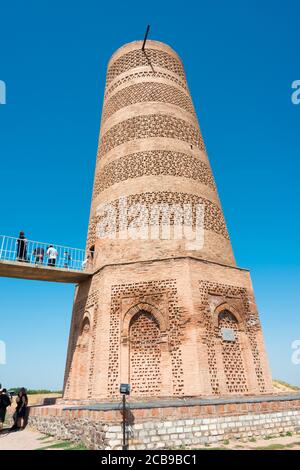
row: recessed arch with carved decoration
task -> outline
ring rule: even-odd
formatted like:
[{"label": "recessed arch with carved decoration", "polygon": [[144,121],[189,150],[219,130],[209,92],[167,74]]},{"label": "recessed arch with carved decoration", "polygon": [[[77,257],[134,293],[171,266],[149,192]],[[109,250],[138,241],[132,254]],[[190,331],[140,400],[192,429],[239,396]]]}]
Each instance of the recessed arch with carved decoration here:
[{"label": "recessed arch with carved decoration", "polygon": [[161,311],[155,306],[149,303],[145,302],[139,302],[133,306],[129,308],[129,309],[125,314],[123,321],[122,334],[122,339],[128,338],[130,325],[131,321],[134,317],[134,316],[142,311],[152,314],[155,319],[158,323],[161,334],[165,334],[168,328],[168,323],[165,317]]},{"label": "recessed arch with carved decoration", "polygon": [[245,329],[243,317],[235,307],[227,302],[223,302],[217,306],[214,311],[214,315],[213,320],[214,326],[217,327],[219,326],[219,322],[220,316],[223,312],[227,312],[231,314],[234,318],[236,320],[239,331],[244,331]]}]

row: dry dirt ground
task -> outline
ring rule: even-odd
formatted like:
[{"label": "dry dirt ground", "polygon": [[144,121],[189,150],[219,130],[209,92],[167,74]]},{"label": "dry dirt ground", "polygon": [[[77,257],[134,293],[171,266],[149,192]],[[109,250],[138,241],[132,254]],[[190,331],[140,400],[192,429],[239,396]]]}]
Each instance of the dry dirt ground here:
[{"label": "dry dirt ground", "polygon": [[22,431],[10,432],[9,428],[5,428],[0,434],[0,450],[35,450],[40,448],[45,447],[44,439],[41,438],[45,437],[38,432],[26,429]]},{"label": "dry dirt ground", "polygon": [[[83,445],[77,445],[67,441],[59,441],[50,436],[42,434],[27,427],[25,430],[14,432],[9,432],[9,428],[7,426],[0,434],[0,451],[3,450],[87,450]],[[217,447],[212,446],[196,446],[197,450],[300,450],[300,435],[295,435],[291,436],[286,436],[275,438],[263,439],[249,441],[244,443],[239,441],[225,441]]]},{"label": "dry dirt ground", "polygon": [[291,436],[271,437],[264,439],[250,439],[246,442],[241,442],[237,440],[226,440],[221,444],[217,447],[213,445],[207,446],[197,446],[197,449],[202,450],[300,450],[300,434],[296,434]]},{"label": "dry dirt ground", "polygon": [[87,450],[83,444],[76,444],[69,441],[60,441],[48,435],[42,434],[39,432],[26,427],[26,429],[19,431],[10,431],[9,427],[5,426],[2,432],[0,432],[0,451],[5,450],[78,450]]}]

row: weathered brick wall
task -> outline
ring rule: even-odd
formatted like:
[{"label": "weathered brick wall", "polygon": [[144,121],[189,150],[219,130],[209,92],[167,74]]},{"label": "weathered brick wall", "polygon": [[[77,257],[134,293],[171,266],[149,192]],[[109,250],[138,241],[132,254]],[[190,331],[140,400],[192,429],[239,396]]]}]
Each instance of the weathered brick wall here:
[{"label": "weathered brick wall", "polygon": [[159,395],[161,388],[162,376],[162,372],[160,341],[160,332],[159,325],[155,318],[151,313],[141,310],[134,318],[130,330],[130,340],[131,346],[130,351],[129,366],[131,370],[131,381],[132,393],[139,396],[155,396]]},{"label": "weathered brick wall", "polygon": [[[169,260],[128,265],[107,267],[95,274],[90,284],[79,287],[75,301],[66,374],[66,381],[64,397],[68,399],[104,399],[118,397],[120,382],[132,383],[134,396],[200,396],[272,393],[271,377],[266,359],[259,320],[248,271],[189,259]],[[225,325],[224,318],[231,318],[229,327],[234,330],[235,340],[232,344],[222,340],[221,329]],[[136,328],[142,312],[145,323],[144,327]],[[152,339],[147,335],[151,329]],[[140,377],[140,387],[137,381]]]}]

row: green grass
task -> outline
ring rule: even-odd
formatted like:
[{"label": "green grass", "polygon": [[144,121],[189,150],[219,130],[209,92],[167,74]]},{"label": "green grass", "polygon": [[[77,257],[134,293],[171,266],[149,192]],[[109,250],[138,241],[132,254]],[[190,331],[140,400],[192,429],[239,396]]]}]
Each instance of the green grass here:
[{"label": "green grass", "polygon": [[287,445],[279,444],[272,444],[268,446],[256,447],[255,450],[282,450],[287,448]]},{"label": "green grass", "polygon": [[90,450],[83,444],[79,444],[75,446],[70,449],[71,450]]},{"label": "green grass", "polygon": [[69,441],[63,441],[56,443],[55,443],[37,450],[59,449],[66,450],[70,448],[71,447],[73,443]]},{"label": "green grass", "polygon": [[[49,445],[38,449],[36,450],[49,450],[53,449],[66,450],[88,450],[88,449],[83,443],[79,443],[77,444],[73,442],[65,440],[65,441],[58,442],[53,444],[52,445],[50,440]],[[46,443],[45,440],[44,443]]]},{"label": "green grass", "polygon": [[52,437],[52,436],[48,434],[44,436],[38,438],[38,440],[43,441],[48,439]]}]

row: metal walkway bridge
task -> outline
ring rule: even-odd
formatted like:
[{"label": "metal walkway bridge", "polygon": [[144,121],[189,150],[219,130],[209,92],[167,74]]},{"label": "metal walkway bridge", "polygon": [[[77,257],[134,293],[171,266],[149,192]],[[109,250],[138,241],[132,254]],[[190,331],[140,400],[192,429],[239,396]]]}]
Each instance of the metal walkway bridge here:
[{"label": "metal walkway bridge", "polygon": [[28,240],[25,238],[16,238],[8,236],[0,235],[0,277],[5,277],[27,279],[53,282],[78,283],[87,279],[91,274],[91,269],[90,260],[86,259],[85,250],[47,243]]}]

